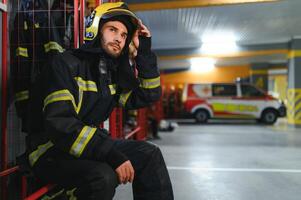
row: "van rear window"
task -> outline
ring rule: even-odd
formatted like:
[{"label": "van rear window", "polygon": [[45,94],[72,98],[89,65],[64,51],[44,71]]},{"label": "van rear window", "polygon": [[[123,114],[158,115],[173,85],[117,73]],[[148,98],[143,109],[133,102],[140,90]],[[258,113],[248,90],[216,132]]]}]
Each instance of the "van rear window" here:
[{"label": "van rear window", "polygon": [[250,85],[243,85],[241,86],[242,96],[247,97],[262,97],[266,95],[261,91],[254,87]]}]

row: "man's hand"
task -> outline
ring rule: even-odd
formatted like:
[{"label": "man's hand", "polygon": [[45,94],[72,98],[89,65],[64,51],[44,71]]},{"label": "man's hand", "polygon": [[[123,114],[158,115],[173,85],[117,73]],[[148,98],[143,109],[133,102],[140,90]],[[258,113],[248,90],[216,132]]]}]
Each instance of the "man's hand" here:
[{"label": "man's hand", "polygon": [[141,20],[139,20],[138,25],[138,30],[137,30],[139,35],[147,37],[151,37],[151,34],[148,28],[143,24]]},{"label": "man's hand", "polygon": [[134,179],[134,170],[132,165],[130,161],[128,160],[123,163],[115,170],[118,176],[120,184],[122,183],[125,184],[129,182],[132,183]]},{"label": "man's hand", "polygon": [[143,24],[141,20],[140,19],[138,23],[138,27],[137,31],[134,34],[133,39],[133,43],[136,49],[138,49],[139,45],[139,36],[150,37],[151,37],[151,33],[147,27]]}]

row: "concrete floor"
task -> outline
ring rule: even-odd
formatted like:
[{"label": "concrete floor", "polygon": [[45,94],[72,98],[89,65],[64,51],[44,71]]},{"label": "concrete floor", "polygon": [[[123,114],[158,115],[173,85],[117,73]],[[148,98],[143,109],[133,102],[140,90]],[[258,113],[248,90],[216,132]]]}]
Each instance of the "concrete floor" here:
[{"label": "concrete floor", "polygon": [[[161,140],[152,141],[159,145],[165,157],[172,181],[175,196],[175,200],[290,200],[301,200],[301,129],[295,129],[287,127],[285,121],[281,120],[275,126],[268,126],[258,125],[253,122],[245,121],[240,122],[226,121],[215,121],[205,125],[199,125],[187,122],[179,124],[179,127],[173,132],[160,132]],[[132,200],[131,185],[119,186],[114,200]]]}]

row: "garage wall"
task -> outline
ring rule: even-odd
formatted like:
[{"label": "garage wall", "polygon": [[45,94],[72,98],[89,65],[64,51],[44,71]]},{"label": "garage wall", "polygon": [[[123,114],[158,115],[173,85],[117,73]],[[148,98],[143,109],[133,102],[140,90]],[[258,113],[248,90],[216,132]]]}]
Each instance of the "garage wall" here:
[{"label": "garage wall", "polygon": [[287,99],[287,94],[288,78],[286,74],[281,74],[277,75],[270,75],[269,78],[269,93],[278,98],[286,103]]},{"label": "garage wall", "polygon": [[244,66],[237,66],[221,67],[217,67],[213,70],[209,72],[203,73],[187,71],[167,74],[162,74],[161,78],[162,77],[164,84],[173,84],[178,85],[176,84],[191,83],[212,83],[214,82],[219,83],[232,82],[236,80],[236,78],[240,77],[241,78],[245,78],[249,77],[250,73],[250,68],[249,64]]}]

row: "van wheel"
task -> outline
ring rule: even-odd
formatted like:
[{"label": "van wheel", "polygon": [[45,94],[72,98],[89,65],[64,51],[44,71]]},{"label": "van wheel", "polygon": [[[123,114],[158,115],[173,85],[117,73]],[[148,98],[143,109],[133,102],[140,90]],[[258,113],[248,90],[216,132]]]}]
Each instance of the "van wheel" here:
[{"label": "van wheel", "polygon": [[277,112],[273,110],[268,110],[264,111],[261,117],[260,121],[266,124],[274,124],[276,121],[278,117]]},{"label": "van wheel", "polygon": [[200,123],[206,123],[208,121],[209,117],[209,113],[205,110],[201,109],[203,110],[197,110],[194,115],[197,122]]}]

